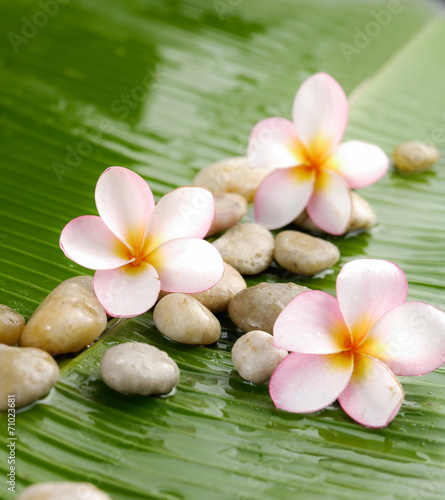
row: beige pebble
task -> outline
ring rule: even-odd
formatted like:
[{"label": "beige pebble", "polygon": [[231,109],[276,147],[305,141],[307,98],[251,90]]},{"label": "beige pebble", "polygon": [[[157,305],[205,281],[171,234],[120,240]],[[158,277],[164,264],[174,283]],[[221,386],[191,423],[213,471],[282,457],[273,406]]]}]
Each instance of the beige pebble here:
[{"label": "beige pebble", "polygon": [[252,275],[260,273],[269,267],[273,259],[274,245],[274,239],[272,233],[261,225],[254,223],[240,223],[231,228],[213,243],[220,253],[224,261],[233,267],[239,272],[244,275]]},{"label": "beige pebble", "polygon": [[18,339],[24,328],[25,324],[25,320],[23,316],[9,307],[5,305],[0,305],[0,343],[5,344],[11,346],[15,345]]},{"label": "beige pebble", "polygon": [[207,345],[215,342],[221,337],[221,326],[217,318],[204,306],[197,300],[189,295],[180,293],[172,293],[162,298],[157,304],[153,313],[153,318],[156,328],[164,335],[172,340],[185,344],[198,345]]},{"label": "beige pebble", "polygon": [[256,191],[261,181],[273,170],[267,169],[255,169],[250,167],[248,163],[247,157],[232,157],[217,162],[210,165],[199,172],[194,179],[194,184],[209,189],[213,194],[230,193],[236,193],[241,195],[248,201],[253,201]]},{"label": "beige pebble", "polygon": [[288,354],[287,350],[280,349],[273,346],[273,336],[266,332],[258,330],[254,330],[247,333],[239,338],[232,347],[232,361],[236,370],[242,378],[253,383],[260,384],[268,380],[277,366]]},{"label": "beige pebble", "polygon": [[161,394],[166,394],[179,384],[180,371],[177,365],[167,353],[147,344],[135,342],[128,342],[110,347],[102,357],[100,365],[101,376],[105,383],[114,390],[124,394],[142,395]]},{"label": "beige pebble", "polygon": [[228,305],[231,298],[241,291],[247,288],[246,282],[239,272],[227,263],[224,263],[224,274],[221,280],[214,286],[208,290],[194,294],[189,294],[196,299],[213,313],[219,313],[227,311]]},{"label": "beige pebble", "polygon": [[207,234],[207,237],[214,235],[233,226],[243,218],[247,211],[247,202],[245,198],[238,194],[234,193],[225,193],[214,195],[215,209],[214,219],[213,220],[212,225]]},{"label": "beige pebble", "polygon": [[82,276],[66,280],[54,289],[39,306],[31,317],[24,329],[19,339],[19,345],[25,347],[38,347],[54,355],[65,353],[76,352],[93,342],[103,331],[107,324],[107,315],[95,295],[93,289],[93,278],[88,276]]},{"label": "beige pebble", "polygon": [[[351,190],[352,206],[352,213],[350,222],[345,232],[360,230],[367,230],[373,227],[377,223],[377,218],[375,213],[368,201],[355,192]],[[294,221],[293,223],[299,227],[315,233],[324,233],[309,217],[305,209]]]},{"label": "beige pebble", "polygon": [[110,496],[102,491],[92,484],[83,482],[74,482],[65,481],[61,482],[44,482],[32,485],[23,490],[16,500],[112,500]]},{"label": "beige pebble", "polygon": [[229,315],[236,326],[245,332],[256,330],[261,330],[271,334],[273,333],[273,326],[278,316],[287,304],[296,296],[305,291],[309,290],[307,287],[294,284],[295,283],[260,283],[241,292],[231,299],[228,309]]},{"label": "beige pebble", "polygon": [[23,348],[6,346],[0,349],[0,411],[5,411],[8,407],[8,395],[15,395],[15,407],[17,408],[25,406],[47,394],[52,387],[56,384],[59,374],[59,369],[57,364],[53,358],[45,351],[35,348]]},{"label": "beige pebble", "polygon": [[410,141],[398,145],[394,150],[392,155],[395,167],[400,172],[404,174],[409,174],[426,170],[439,160],[440,155],[438,150],[434,145],[428,144],[418,141]]},{"label": "beige pebble", "polygon": [[337,247],[331,243],[320,238],[314,237],[301,232],[288,230],[278,233],[275,239],[275,260],[280,266],[294,273],[307,276],[311,276],[319,272],[336,263],[340,257],[340,253]]}]

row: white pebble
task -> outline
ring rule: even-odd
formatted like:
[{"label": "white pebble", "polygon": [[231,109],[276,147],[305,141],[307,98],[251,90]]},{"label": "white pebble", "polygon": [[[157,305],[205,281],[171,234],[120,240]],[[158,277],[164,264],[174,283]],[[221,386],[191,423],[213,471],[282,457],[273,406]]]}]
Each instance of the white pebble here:
[{"label": "white pebble", "polygon": [[196,299],[213,313],[219,313],[227,311],[228,305],[233,296],[248,287],[244,279],[238,271],[228,264],[224,262],[224,273],[222,279],[214,286],[208,290],[194,294],[189,294]]},{"label": "white pebble", "polygon": [[244,275],[252,275],[260,273],[269,267],[273,259],[274,247],[274,239],[272,233],[261,225],[254,223],[240,223],[231,228],[213,243],[220,253],[224,261]]},{"label": "white pebble", "polygon": [[11,346],[15,345],[25,326],[25,320],[23,316],[9,307],[5,305],[0,305],[0,343],[5,344]]},{"label": "white pebble", "polygon": [[100,367],[102,378],[107,385],[120,393],[138,395],[166,394],[179,384],[180,371],[176,363],[171,359],[167,353],[147,344],[135,342],[128,342],[111,347],[106,351],[101,360]]},{"label": "white pebble", "polygon": [[23,347],[38,347],[53,355],[76,352],[93,342],[103,331],[107,324],[107,316],[105,311],[95,295],[93,289],[93,278],[88,276],[81,276],[66,280],[56,287],[42,302],[28,321],[19,339],[19,345]]},{"label": "white pebble", "polygon": [[212,225],[207,234],[207,237],[216,234],[233,226],[243,218],[247,211],[247,202],[245,198],[238,194],[234,193],[225,193],[214,195],[215,210]]},{"label": "white pebble", "polygon": [[275,239],[275,250],[274,254],[276,262],[282,267],[294,273],[307,276],[311,276],[319,272],[336,263],[339,259],[340,253],[337,247],[331,243],[320,238],[314,237],[301,232],[288,230],[278,233]]},{"label": "white pebble", "polygon": [[398,171],[404,174],[409,174],[426,170],[439,160],[440,155],[438,150],[435,146],[417,141],[409,141],[401,144],[394,149],[393,154],[393,158],[394,164]]},{"label": "white pebble", "polygon": [[25,406],[47,394],[56,383],[59,375],[59,367],[53,358],[45,351],[35,348],[25,348],[2,346],[0,349],[0,411],[6,411],[8,407],[8,395],[15,395],[15,405],[17,408]]},{"label": "white pebble", "polygon": [[275,369],[278,365],[288,354],[287,350],[280,349],[273,346],[273,336],[266,332],[257,330],[248,333],[240,337],[233,346],[232,351],[232,360],[235,368],[243,379],[258,384],[265,382],[269,379]]},{"label": "white pebble", "polygon": [[189,295],[180,293],[172,293],[162,298],[157,304],[153,313],[153,318],[156,328],[164,335],[170,339],[183,344],[200,345],[207,345],[216,342],[221,337],[221,326],[217,318],[204,306],[197,300]]},{"label": "white pebble", "polygon": [[204,187],[211,191],[214,195],[224,193],[236,193],[241,195],[248,201],[253,201],[256,191],[261,181],[272,171],[269,169],[264,169],[250,168],[246,157],[234,157],[222,160],[212,164],[200,171],[196,176],[194,180],[195,185]]},{"label": "white pebble", "polygon": [[112,500],[110,496],[102,491],[92,484],[83,482],[74,482],[65,481],[61,482],[44,482],[32,485],[23,490],[16,500]]}]

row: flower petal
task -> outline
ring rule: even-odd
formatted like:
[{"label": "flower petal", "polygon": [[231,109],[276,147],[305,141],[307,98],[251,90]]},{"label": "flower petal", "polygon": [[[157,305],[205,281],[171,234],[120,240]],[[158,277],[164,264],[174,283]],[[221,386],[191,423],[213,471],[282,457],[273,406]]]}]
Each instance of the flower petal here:
[{"label": "flower petal", "polygon": [[223,260],[217,249],[210,243],[201,239],[181,238],[165,242],[146,257],[156,269],[161,281],[161,289],[168,292],[197,293],[213,287],[221,278],[224,272]]},{"label": "flower petal", "polygon": [[108,227],[118,238],[135,251],[139,249],[142,243],[149,217],[155,206],[154,198],[149,186],[142,177],[130,170],[120,167],[109,167],[100,177],[96,186],[95,196],[97,209],[104,222]]},{"label": "flower petal", "polygon": [[420,302],[409,302],[390,310],[377,321],[369,333],[361,347],[361,350],[380,360],[387,365],[395,375],[408,376],[415,376],[424,374],[434,370],[445,363],[445,313],[428,304]]},{"label": "flower petal", "polygon": [[304,81],[296,94],[293,105],[293,120],[295,124],[297,133],[301,141],[306,147],[312,157],[320,159],[328,155],[340,142],[346,128],[348,117],[348,105],[346,96],[343,90],[336,80],[326,73],[317,73]]},{"label": "flower petal", "polygon": [[312,194],[315,176],[313,171],[304,167],[296,167],[288,169],[279,169],[272,172],[263,180],[257,190],[255,197],[255,217],[258,223],[269,229],[275,229],[286,225],[293,221],[304,209]]},{"label": "flower petal", "polygon": [[167,241],[179,238],[201,238],[205,237],[212,223],[214,215],[214,201],[213,196],[207,189],[199,187],[181,187],[170,192],[160,199],[151,215],[146,232],[146,242],[147,248],[142,252],[145,254],[153,250],[158,246]]},{"label": "flower petal", "polygon": [[348,384],[353,370],[353,355],[349,352],[331,355],[320,355],[293,353],[289,354],[278,366],[273,373],[269,385],[269,392],[276,407],[295,413],[311,413],[324,408],[336,400]]},{"label": "flower petal", "polygon": [[294,298],[282,311],[275,322],[273,331],[274,341],[274,346],[290,351],[309,354],[328,354],[339,353],[350,345],[350,335],[342,316],[336,299],[327,293],[320,291],[306,291]]},{"label": "flower petal", "polygon": [[143,261],[140,265],[135,266],[130,264],[120,268],[112,270],[97,271],[94,276],[93,286],[97,297],[108,314],[115,317],[133,317],[142,314],[151,308],[157,300],[160,289],[160,283],[158,275],[153,266]]},{"label": "flower petal", "polygon": [[336,285],[337,297],[343,316],[356,345],[363,340],[375,323],[388,311],[404,303],[406,299],[408,286],[406,276],[400,268],[391,262],[371,259],[358,259],[344,265],[338,276]]},{"label": "flower petal", "polygon": [[131,260],[131,256],[125,246],[107,227],[100,217],[96,216],[81,216],[69,222],[62,231],[60,238],[60,244],[61,248],[67,257],[82,266],[91,269],[113,269],[125,265]]},{"label": "flower petal", "polygon": [[377,146],[367,143],[359,141],[349,141],[339,145],[333,153],[328,163],[335,169],[335,171],[344,178],[350,188],[355,189],[366,187],[376,182],[386,174],[389,166],[389,160],[383,150]]},{"label": "flower petal", "polygon": [[370,427],[377,428],[387,426],[396,415],[403,401],[404,395],[402,387],[389,368],[377,359],[365,355],[355,354],[354,359],[354,370],[349,384],[339,397],[339,402],[346,413],[360,424]]},{"label": "flower petal", "polygon": [[256,124],[251,133],[248,146],[248,159],[250,167],[255,168],[288,168],[301,164],[303,159],[302,152],[298,146],[299,142],[294,123],[290,121],[282,118],[275,117],[262,120]]},{"label": "flower petal", "polygon": [[328,233],[335,235],[340,235],[345,233],[349,224],[352,213],[352,202],[350,190],[345,181],[335,173],[321,170],[318,175],[315,183],[314,192],[307,206],[307,212],[310,218],[319,228]]}]

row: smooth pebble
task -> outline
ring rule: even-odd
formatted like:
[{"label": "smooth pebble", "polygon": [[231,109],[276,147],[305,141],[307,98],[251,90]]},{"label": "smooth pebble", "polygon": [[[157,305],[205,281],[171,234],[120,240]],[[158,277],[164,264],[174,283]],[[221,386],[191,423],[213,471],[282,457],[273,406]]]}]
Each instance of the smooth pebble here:
[{"label": "smooth pebble", "polygon": [[248,163],[247,157],[233,157],[219,161],[208,166],[199,172],[194,179],[194,184],[209,189],[213,194],[230,193],[228,192],[240,194],[248,201],[253,201],[257,189],[262,180],[273,170],[265,169],[251,168]]},{"label": "smooth pebble", "polygon": [[236,370],[243,379],[258,384],[265,382],[269,379],[275,369],[278,365],[288,354],[287,350],[280,349],[273,346],[273,336],[266,332],[258,330],[254,330],[240,337],[233,346],[232,351],[232,361]]},{"label": "smooth pebble", "polygon": [[235,193],[225,193],[214,195],[215,210],[213,222],[207,234],[207,237],[214,235],[233,226],[242,219],[246,213],[248,208],[246,199],[240,195]]},{"label": "smooth pebble", "polygon": [[274,245],[274,238],[271,232],[259,224],[253,223],[240,223],[231,228],[213,243],[220,253],[224,261],[244,275],[252,275],[260,273],[269,267],[273,259]]},{"label": "smooth pebble", "polygon": [[228,264],[224,262],[224,273],[222,279],[213,287],[205,291],[190,295],[206,307],[213,313],[219,313],[227,311],[228,305],[232,297],[248,287],[244,279],[238,271]]},{"label": "smooth pebble", "polygon": [[5,346],[0,349],[0,411],[5,411],[8,407],[8,395],[15,395],[15,404],[16,408],[25,406],[47,394],[52,387],[56,384],[59,374],[59,367],[53,358],[45,351],[35,348],[22,348]]},{"label": "smooth pebble", "polygon": [[273,334],[273,326],[278,316],[287,304],[296,296],[305,291],[309,290],[307,287],[294,284],[295,283],[260,283],[241,292],[231,299],[228,309],[229,315],[236,326],[245,332],[256,330],[261,330]]},{"label": "smooth pebble", "polygon": [[0,344],[5,344],[11,346],[15,345],[25,326],[25,320],[23,316],[9,307],[5,305],[0,305]]},{"label": "smooth pebble", "polygon": [[38,307],[26,325],[19,339],[19,345],[25,347],[38,347],[54,355],[78,351],[93,342],[103,331],[107,324],[107,316],[105,311],[94,294],[93,287],[93,278],[88,276],[81,276],[66,280],[53,290]]},{"label": "smooth pebble", "polygon": [[204,306],[197,300],[189,295],[180,293],[172,293],[162,298],[157,304],[153,313],[153,318],[156,328],[164,335],[172,340],[185,344],[196,345],[207,345],[215,342],[221,337],[221,326],[217,318],[213,315],[211,311]]},{"label": "smooth pebble", "polygon": [[179,384],[180,372],[178,366],[167,353],[147,344],[135,342],[128,342],[110,347],[102,357],[100,365],[101,376],[105,383],[114,390],[124,394],[142,395],[161,394],[166,394]]},{"label": "smooth pebble", "polygon": [[80,482],[60,481],[62,482],[44,482],[32,485],[24,489],[17,498],[17,500],[112,500],[110,496],[90,483]]},{"label": "smooth pebble", "polygon": [[418,141],[410,141],[398,145],[394,150],[392,155],[395,167],[400,172],[404,174],[409,174],[426,170],[439,160],[440,155],[438,150],[434,145],[428,144]]},{"label": "smooth pebble", "polygon": [[333,244],[320,238],[314,237],[298,231],[289,230],[278,233],[275,239],[275,249],[274,256],[277,263],[284,268],[294,273],[307,276],[311,276],[319,272],[336,263],[340,257],[340,253],[337,247]]},{"label": "smooth pebble", "polygon": [[[375,213],[368,201],[355,192],[351,190],[352,206],[352,210],[351,219],[345,233],[349,231],[363,230],[367,230],[373,227],[377,223],[377,218]],[[293,222],[293,223],[299,227],[315,233],[324,233],[309,217],[305,209]]]}]

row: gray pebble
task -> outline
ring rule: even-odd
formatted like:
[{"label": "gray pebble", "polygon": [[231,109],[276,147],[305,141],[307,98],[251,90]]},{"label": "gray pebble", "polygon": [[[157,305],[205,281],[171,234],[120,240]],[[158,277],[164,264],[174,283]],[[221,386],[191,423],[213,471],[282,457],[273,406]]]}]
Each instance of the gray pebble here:
[{"label": "gray pebble", "polygon": [[212,225],[207,234],[207,237],[214,235],[233,226],[243,218],[247,211],[247,202],[245,198],[238,194],[234,193],[225,193],[214,195],[215,211]]},{"label": "gray pebble", "polygon": [[236,370],[242,378],[253,383],[258,384],[265,382],[269,379],[275,369],[278,365],[288,354],[287,350],[280,349],[273,346],[273,336],[266,332],[258,330],[254,330],[247,333],[239,338],[232,347],[232,361]]},{"label": "gray pebble", "polygon": [[320,238],[314,237],[301,232],[288,230],[278,233],[275,239],[275,250],[274,254],[276,262],[282,267],[294,273],[307,276],[311,276],[319,272],[336,263],[339,259],[340,253],[337,247],[331,243]]},{"label": "gray pebble", "polygon": [[15,395],[15,407],[19,408],[27,405],[47,394],[56,383],[59,375],[59,368],[55,360],[46,352],[40,349],[34,348],[25,348],[2,346],[0,350],[0,411],[6,411],[8,407],[8,395]]},{"label": "gray pebble", "polygon": [[230,317],[237,327],[246,332],[254,330],[261,330],[271,334],[273,333],[273,326],[278,316],[287,304],[296,296],[305,291],[310,290],[306,287],[290,283],[260,283],[241,292],[231,299],[228,310]]},{"label": "gray pebble", "polygon": [[195,345],[207,345],[216,342],[221,337],[221,326],[217,318],[204,306],[197,300],[190,295],[179,293],[172,293],[162,298],[157,304],[153,313],[153,318],[156,328],[164,335],[174,341],[186,344]]},{"label": "gray pebble", "polygon": [[213,244],[219,251],[224,261],[236,269],[243,275],[252,275],[260,273],[269,267],[273,259],[274,245],[274,239],[272,233],[261,225],[254,223],[240,223],[231,228],[213,243]]},{"label": "gray pebble", "polygon": [[111,347],[106,351],[101,360],[100,367],[102,378],[107,385],[120,393],[138,395],[166,394],[179,384],[180,371],[176,363],[171,359],[167,353],[147,344],[135,342],[128,342]]}]

